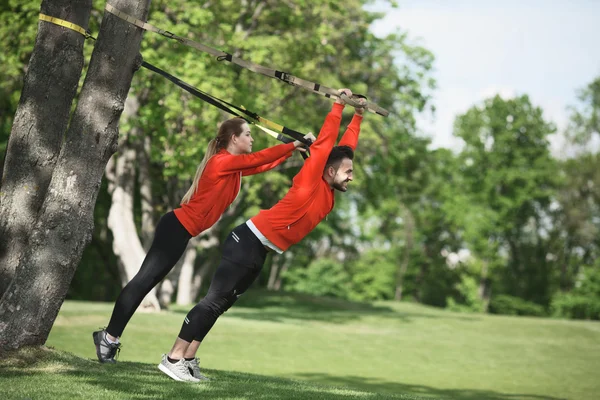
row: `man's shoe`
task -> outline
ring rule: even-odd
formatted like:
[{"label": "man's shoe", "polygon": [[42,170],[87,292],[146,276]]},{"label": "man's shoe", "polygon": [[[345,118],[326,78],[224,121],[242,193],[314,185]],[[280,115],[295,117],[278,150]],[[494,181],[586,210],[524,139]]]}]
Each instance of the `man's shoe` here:
[{"label": "man's shoe", "polygon": [[199,362],[200,361],[196,358],[193,359],[188,361],[184,360],[187,364],[188,368],[192,370],[191,371],[192,376],[200,380],[201,381],[206,381],[210,380],[209,378],[205,376],[200,372]]},{"label": "man's shoe", "polygon": [[93,338],[96,349],[96,353],[99,361],[102,363],[116,363],[115,357],[120,351],[121,343],[111,343],[108,341],[107,334],[105,330],[101,330],[93,332]]},{"label": "man's shoe", "polygon": [[163,354],[162,360],[158,367],[161,371],[173,379],[177,381],[198,382],[201,380],[194,377],[191,373],[188,363],[185,359],[181,359],[175,363],[171,363],[168,359],[166,354]]}]

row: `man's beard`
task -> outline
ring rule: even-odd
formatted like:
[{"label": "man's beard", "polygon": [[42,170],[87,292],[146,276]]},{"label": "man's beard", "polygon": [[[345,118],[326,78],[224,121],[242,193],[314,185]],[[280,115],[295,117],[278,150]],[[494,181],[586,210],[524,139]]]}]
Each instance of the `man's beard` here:
[{"label": "man's beard", "polygon": [[335,182],[332,185],[333,188],[337,190],[342,192],[346,192],[347,190],[347,186],[343,186],[349,181],[343,181],[339,183]]}]

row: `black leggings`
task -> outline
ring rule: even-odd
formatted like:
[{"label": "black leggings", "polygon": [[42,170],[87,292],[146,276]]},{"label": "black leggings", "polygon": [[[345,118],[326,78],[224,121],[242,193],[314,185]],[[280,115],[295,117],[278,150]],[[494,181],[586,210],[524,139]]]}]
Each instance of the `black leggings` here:
[{"label": "black leggings", "polygon": [[235,228],[228,236],[223,245],[221,261],[213,277],[207,295],[189,312],[184,320],[180,333],[179,338],[189,342],[196,340],[201,342],[219,317],[233,305],[240,295],[244,293],[258,276],[265,261],[267,250],[245,223]]},{"label": "black leggings", "polygon": [[121,336],[128,322],[145,296],[162,280],[175,265],[184,252],[189,241],[192,237],[180,222],[172,211],[163,216],[158,223],[152,244],[138,272],[134,277],[122,290],[117,300],[108,326],[105,330],[111,335],[117,337]]}]

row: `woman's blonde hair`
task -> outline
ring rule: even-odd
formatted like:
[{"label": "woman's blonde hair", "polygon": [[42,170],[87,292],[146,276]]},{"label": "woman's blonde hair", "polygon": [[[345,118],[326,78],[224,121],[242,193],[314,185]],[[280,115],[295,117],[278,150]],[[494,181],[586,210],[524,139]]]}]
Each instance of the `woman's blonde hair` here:
[{"label": "woman's blonde hair", "polygon": [[205,155],[198,167],[192,184],[191,186],[182,199],[181,204],[187,204],[198,189],[198,184],[204,170],[210,158],[223,149],[227,147],[233,135],[238,137],[243,133],[242,126],[247,121],[240,117],[236,117],[223,122],[219,128],[217,136],[209,141]]}]

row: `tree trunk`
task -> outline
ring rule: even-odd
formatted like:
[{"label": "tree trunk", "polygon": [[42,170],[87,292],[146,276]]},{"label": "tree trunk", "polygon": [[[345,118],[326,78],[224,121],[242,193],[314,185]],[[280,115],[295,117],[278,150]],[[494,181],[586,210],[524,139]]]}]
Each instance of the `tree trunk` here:
[{"label": "tree trunk", "polygon": [[[285,260],[282,267],[281,267],[279,275],[276,280],[274,284],[274,290],[276,291],[280,291],[282,286],[283,277],[289,268],[291,263],[286,256],[286,262]],[[292,260],[293,260],[293,254],[289,253],[283,253],[286,255]],[[284,256],[285,255],[281,255],[280,257]]]},{"label": "tree trunk", "polygon": [[203,262],[194,275],[192,281],[189,298],[193,304],[200,294],[202,286],[209,276],[215,269],[219,260],[219,258],[214,259],[207,256],[207,259]]},{"label": "tree trunk", "polygon": [[[80,33],[45,21],[40,21],[36,40],[24,80],[24,85],[9,139],[0,186],[0,299],[12,280],[19,258],[27,245],[31,229],[34,225],[43,202],[60,150],[69,119],[70,108],[76,93],[83,65],[83,46],[85,39]],[[91,11],[92,1],[56,0],[52,1],[44,0],[41,5],[41,13],[59,18],[87,27]]]},{"label": "tree trunk", "polygon": [[141,223],[141,238],[143,246],[146,251],[150,248],[153,239],[155,227],[153,211],[154,207],[152,196],[152,184],[150,171],[151,139],[149,135],[139,132],[141,139],[140,147],[138,151],[139,158],[138,169],[138,180],[140,189],[141,205],[142,218]]},{"label": "tree trunk", "polygon": [[[416,288],[415,293],[415,298],[419,303],[423,303],[423,289],[422,284],[425,279],[429,269],[429,265],[430,261],[423,262],[423,261],[419,263],[419,269],[415,281]],[[433,258],[431,253],[427,244],[422,244],[423,252],[426,256],[427,261]]]},{"label": "tree trunk", "polygon": [[405,242],[404,255],[401,263],[398,269],[397,274],[396,281],[395,300],[399,301],[402,299],[403,291],[403,287],[404,277],[406,273],[408,266],[413,245],[414,220],[410,211],[406,208],[405,217]]},{"label": "tree trunk", "polygon": [[[111,159],[106,169],[106,175],[109,182],[109,193],[111,197],[111,204],[107,224],[113,235],[112,247],[114,253],[117,257],[122,286],[126,285],[137,273],[151,244],[152,236],[146,248],[139,239],[135,223],[134,208],[136,165],[140,165],[140,171],[147,174],[148,170],[142,167],[144,156],[143,136],[139,128],[133,128],[122,142],[118,151]],[[141,101],[138,96],[130,95],[126,100],[122,118],[128,120],[137,117]],[[157,289],[153,287],[140,305],[140,310],[151,311],[159,311],[161,307],[156,295]],[[142,209],[149,198],[144,199],[142,194]]]},{"label": "tree trunk", "polygon": [[487,313],[489,305],[490,297],[489,278],[488,280],[489,272],[489,264],[487,260],[483,260],[483,263],[480,278],[478,293],[479,298],[483,301],[482,311]]},{"label": "tree trunk", "polygon": [[272,259],[270,272],[267,287],[268,290],[274,290],[275,284],[283,257],[276,257],[278,258],[273,257]]},{"label": "tree trunk", "polygon": [[[132,279],[139,270],[145,257],[146,253],[138,236],[134,218],[133,201],[135,186],[135,173],[136,151],[128,142],[122,146],[120,153],[116,159],[114,170],[114,175],[107,172],[109,180],[109,189],[112,199],[108,217],[108,225],[113,235],[113,252],[117,256],[121,275],[121,280],[123,287]],[[161,310],[154,287],[140,304],[141,310],[154,311]]]},{"label": "tree trunk", "polygon": [[[185,258],[186,260],[182,267],[178,283],[178,292],[176,301],[178,305],[184,305],[193,304],[199,293],[202,285],[206,278],[213,269],[215,263],[209,254],[211,249],[218,249],[220,242],[218,238],[219,233],[216,229],[219,223],[218,221],[217,224],[205,231],[202,236],[209,235],[201,240],[194,238],[186,251]],[[196,272],[194,272],[194,266],[196,262],[198,251],[202,251],[203,262]]]},{"label": "tree trunk", "polygon": [[[13,280],[0,301],[0,350],[7,350],[29,345],[40,345],[44,344],[66,295],[75,270],[84,249],[90,242],[93,226],[93,211],[104,170],[109,159],[116,150],[118,137],[118,124],[134,72],[140,65],[139,50],[143,31],[109,13],[105,13],[78,104],[70,125],[48,188],[48,194],[43,202],[37,222],[33,228],[28,246],[18,263]],[[111,0],[114,6],[140,19],[146,20],[150,0]]]},{"label": "tree trunk", "polygon": [[196,260],[197,254],[196,246],[198,242],[197,238],[193,238],[190,242],[183,256],[178,278],[176,302],[177,305],[188,305],[194,302],[193,292],[194,265]]}]

